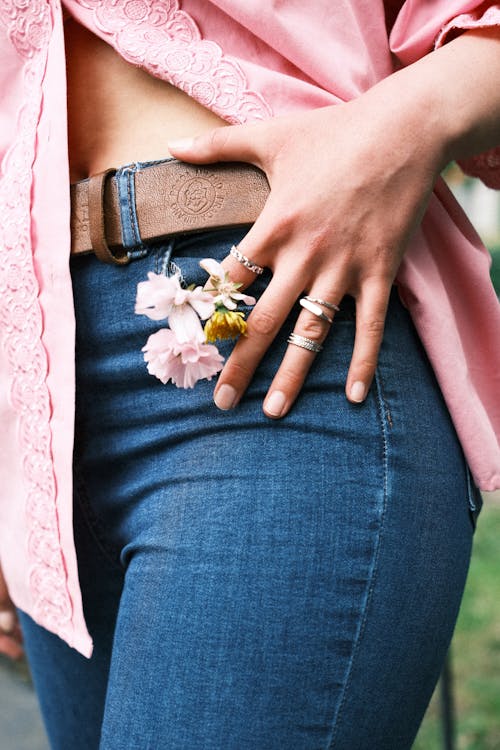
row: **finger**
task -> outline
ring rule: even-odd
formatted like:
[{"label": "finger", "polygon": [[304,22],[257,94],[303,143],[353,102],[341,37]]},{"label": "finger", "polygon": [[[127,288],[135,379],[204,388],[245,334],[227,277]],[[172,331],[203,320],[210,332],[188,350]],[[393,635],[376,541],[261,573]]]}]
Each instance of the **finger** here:
[{"label": "finger", "polygon": [[273,278],[247,319],[247,328],[246,335],[238,340],[219,377],[214,393],[214,401],[219,408],[225,410],[232,408],[237,404],[247,387],[258,364],[281,328],[301,290],[301,281],[299,277],[289,278],[286,282]]},{"label": "finger", "polygon": [[172,156],[184,161],[195,163],[210,163],[220,161],[242,161],[252,163],[257,166],[261,166],[259,145],[262,141],[262,123],[254,124],[239,125],[220,127],[193,138],[188,138],[169,141],[167,147]]},{"label": "finger", "polygon": [[[256,221],[238,244],[237,249],[249,262],[261,267],[274,270],[275,251],[286,238],[285,232],[280,232],[278,226],[279,220],[276,219],[276,212],[271,202],[268,202]],[[245,264],[229,253],[220,264],[228,272],[230,280],[241,285],[242,290],[251,285],[259,275],[248,269]]]},{"label": "finger", "polygon": [[6,635],[0,634],[0,652],[11,659],[16,660],[21,659],[24,653],[24,649],[17,640],[10,636]]},{"label": "finger", "polygon": [[[299,338],[297,344],[289,343],[286,353],[267,394],[263,407],[265,414],[272,418],[279,418],[284,416],[290,409],[301,389],[312,364],[317,356],[321,356],[320,352],[310,350],[304,347],[310,341],[321,347],[330,332],[331,327],[334,323],[334,311],[325,306],[314,304],[303,310],[297,320],[293,333],[304,338],[304,342]],[[316,290],[308,296],[328,301],[336,306],[343,296],[342,283],[339,278],[336,289],[326,291],[322,290]],[[310,311],[315,308],[320,315]]]},{"label": "finger", "polygon": [[15,611],[8,609],[0,611],[0,652],[13,659],[18,659],[23,655],[22,638],[22,634]]},{"label": "finger", "polygon": [[384,327],[390,291],[385,282],[378,282],[364,285],[359,295],[356,299],[356,331],[354,348],[346,383],[346,395],[351,402],[360,403],[365,400],[376,370],[379,352],[383,337]]},{"label": "finger", "polygon": [[0,632],[3,632],[5,634],[11,634],[14,630],[16,626],[17,622],[17,617],[12,609],[4,609],[0,611]]}]

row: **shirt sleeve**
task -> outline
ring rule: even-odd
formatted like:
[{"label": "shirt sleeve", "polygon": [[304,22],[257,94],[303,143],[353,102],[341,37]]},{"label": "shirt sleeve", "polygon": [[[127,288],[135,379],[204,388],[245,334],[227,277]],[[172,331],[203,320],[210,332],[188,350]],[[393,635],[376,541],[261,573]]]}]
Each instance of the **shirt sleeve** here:
[{"label": "shirt sleeve", "polygon": [[[476,29],[497,28],[500,35],[500,3],[482,2],[475,0],[436,0],[432,2],[425,0],[406,0],[399,11],[390,35],[390,46],[393,53],[403,65],[408,65],[468,30]],[[463,170],[469,175],[480,178],[489,187],[500,189],[500,144],[499,146],[474,157],[459,162]]]}]

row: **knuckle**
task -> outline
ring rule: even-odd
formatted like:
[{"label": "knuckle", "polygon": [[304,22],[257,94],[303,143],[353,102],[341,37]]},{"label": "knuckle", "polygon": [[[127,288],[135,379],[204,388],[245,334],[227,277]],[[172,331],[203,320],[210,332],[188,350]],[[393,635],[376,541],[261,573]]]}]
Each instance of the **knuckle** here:
[{"label": "knuckle", "polygon": [[279,382],[278,387],[292,395],[298,392],[304,383],[305,373],[301,371],[282,364],[279,373]]},{"label": "knuckle", "polygon": [[208,134],[208,144],[211,149],[216,150],[221,150],[228,144],[229,138],[229,134],[226,128],[222,127],[215,129]]},{"label": "knuckle", "polygon": [[368,336],[372,338],[380,338],[383,333],[385,325],[385,320],[382,318],[371,318],[366,320],[361,323],[361,333]]},{"label": "knuckle", "polygon": [[301,334],[314,340],[323,339],[325,334],[325,322],[316,317],[305,317],[300,323]]},{"label": "knuckle", "polygon": [[375,372],[377,365],[378,360],[376,356],[365,356],[355,361],[355,365],[356,371],[366,374],[370,374]]},{"label": "knuckle", "polygon": [[249,381],[253,374],[254,369],[250,364],[249,360],[237,360],[233,354],[226,364],[224,371],[224,380],[230,381],[233,384],[244,386]]},{"label": "knuckle", "polygon": [[293,210],[280,208],[280,211],[275,213],[273,220],[273,232],[275,240],[282,241],[289,237],[293,230],[296,222],[296,212]]},{"label": "knuckle", "polygon": [[267,336],[274,333],[278,327],[278,322],[275,315],[265,310],[261,310],[256,307],[249,317],[248,320],[247,337],[250,337],[255,334]]}]

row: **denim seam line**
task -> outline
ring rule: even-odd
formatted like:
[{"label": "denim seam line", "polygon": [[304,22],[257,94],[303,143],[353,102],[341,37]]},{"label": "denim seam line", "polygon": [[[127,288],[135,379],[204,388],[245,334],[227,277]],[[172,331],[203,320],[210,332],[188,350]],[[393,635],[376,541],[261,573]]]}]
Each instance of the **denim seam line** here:
[{"label": "denim seam line", "polygon": [[75,496],[80,508],[82,518],[86,525],[90,534],[103,555],[113,567],[120,571],[123,575],[124,569],[120,562],[120,552],[107,543],[101,533],[100,525],[91,508],[88,498],[88,494],[85,481],[82,473],[80,469],[74,469],[75,478],[74,482],[75,488]]},{"label": "denim seam line", "polygon": [[381,430],[383,449],[383,465],[384,469],[383,482],[383,501],[378,532],[372,559],[372,565],[368,581],[368,589],[365,594],[365,599],[359,628],[352,649],[346,676],[336,715],[334,716],[331,735],[326,750],[334,750],[334,744],[352,675],[354,663],[366,624],[368,612],[372,597],[377,575],[381,544],[383,535],[387,506],[388,484],[388,440],[385,411],[386,405],[384,400],[380,375],[377,368],[374,381],[375,391],[374,397],[376,401]]}]

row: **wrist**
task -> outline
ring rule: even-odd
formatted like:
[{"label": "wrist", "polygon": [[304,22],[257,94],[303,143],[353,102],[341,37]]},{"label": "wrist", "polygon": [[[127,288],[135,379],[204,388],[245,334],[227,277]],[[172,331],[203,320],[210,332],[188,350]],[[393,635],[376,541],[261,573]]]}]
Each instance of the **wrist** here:
[{"label": "wrist", "polygon": [[439,165],[439,171],[451,161],[470,157],[500,144],[500,88],[497,83],[500,78],[500,35],[497,28],[468,32],[413,64],[399,71],[382,83],[392,87],[393,101],[398,101],[398,109],[404,110],[403,119],[408,118],[423,144],[433,153]]}]

